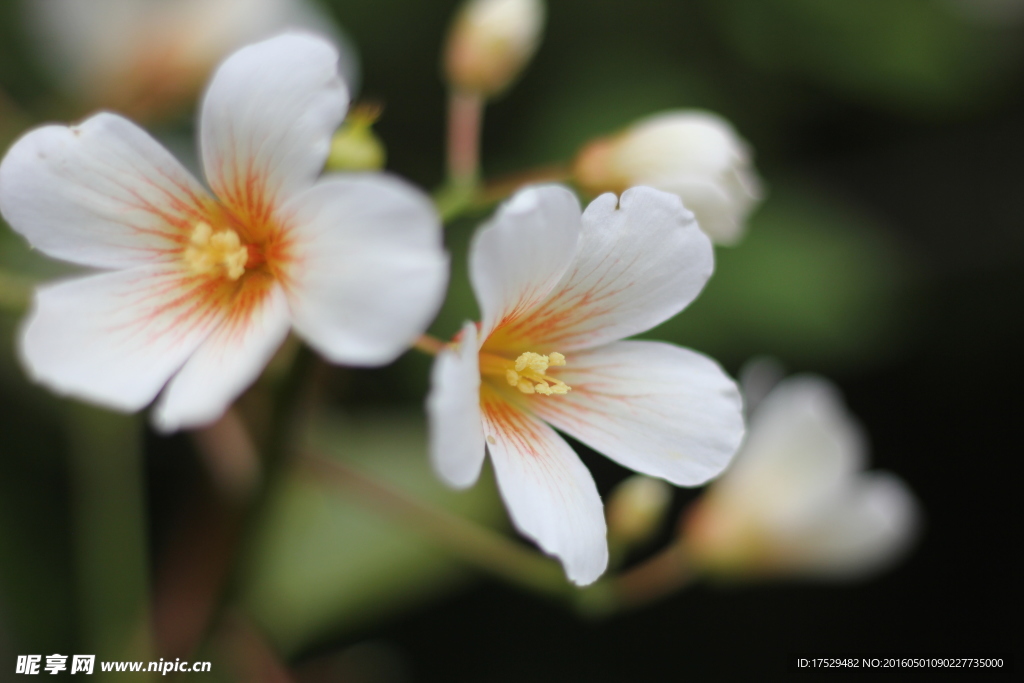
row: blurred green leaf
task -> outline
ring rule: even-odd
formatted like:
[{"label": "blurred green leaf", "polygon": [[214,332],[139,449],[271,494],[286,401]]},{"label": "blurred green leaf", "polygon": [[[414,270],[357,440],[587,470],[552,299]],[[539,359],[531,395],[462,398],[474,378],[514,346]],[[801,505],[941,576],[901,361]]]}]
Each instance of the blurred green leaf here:
[{"label": "blurred green leaf", "polygon": [[753,355],[772,354],[799,367],[829,368],[867,361],[895,350],[912,317],[907,289],[916,271],[913,265],[879,226],[849,206],[806,189],[774,186],[768,199],[753,218],[746,238],[737,247],[717,249],[715,272],[704,291],[692,305],[680,315],[643,336],[656,339],[668,339],[701,350],[730,365],[737,365]]},{"label": "blurred green leaf", "polygon": [[641,117],[663,110],[692,107],[718,109],[725,105],[725,100],[712,78],[698,70],[660,59],[654,51],[632,44],[603,46],[602,51],[609,60],[597,68],[587,53],[573,54],[550,67],[556,75],[548,74],[534,89],[535,101],[531,107],[517,114],[516,121],[507,120],[499,102],[492,117],[491,139],[484,149],[496,151],[501,160],[499,170],[510,171],[523,166],[554,160],[571,159],[586,142],[593,138],[614,133]]},{"label": "blurred green leaf", "polygon": [[[326,635],[356,626],[451,588],[468,576],[461,566],[428,541],[324,481],[316,480],[309,473],[291,472],[272,505],[245,583],[244,603],[250,613],[284,652],[293,652]],[[497,523],[504,518],[494,485],[486,479],[466,492],[455,492],[443,486],[432,472],[427,458],[425,424],[421,414],[396,413],[361,415],[357,418],[334,416],[319,420],[308,437],[314,450],[334,456],[408,495],[484,523]]]},{"label": "blurred green leaf", "polygon": [[61,652],[69,649],[75,642],[79,605],[75,591],[74,537],[69,525],[73,515],[70,484],[65,467],[67,441],[55,411],[55,403],[25,381],[15,366],[9,346],[12,334],[6,320],[0,320],[0,458],[0,632],[9,628],[10,647],[18,654],[29,652]]},{"label": "blurred green leaf", "polygon": [[31,248],[25,239],[8,227],[4,221],[0,220],[0,269],[32,279],[43,280],[82,271],[81,269],[60,261],[49,258],[38,251]]},{"label": "blurred green leaf", "polygon": [[1000,79],[1000,72],[1012,68],[1019,51],[1018,38],[986,29],[961,18],[942,3],[930,0],[716,0],[707,4],[719,20],[727,37],[745,60],[766,70],[796,73],[859,99],[883,105],[917,108],[970,105],[974,98]]}]

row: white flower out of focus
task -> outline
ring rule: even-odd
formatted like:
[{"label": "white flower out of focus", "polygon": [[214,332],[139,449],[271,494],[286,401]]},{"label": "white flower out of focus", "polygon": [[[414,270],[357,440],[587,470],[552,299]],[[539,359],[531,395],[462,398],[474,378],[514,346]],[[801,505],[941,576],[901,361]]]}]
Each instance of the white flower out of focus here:
[{"label": "white flower out of focus", "polygon": [[758,406],[751,418],[747,438],[734,463],[695,505],[686,519],[685,536],[693,561],[706,572],[730,576],[800,576],[837,579],[857,578],[886,567],[902,555],[915,536],[918,516],[917,502],[903,482],[890,473],[862,471],[866,464],[866,442],[860,428],[849,415],[836,388],[822,378],[799,375],[781,382]]},{"label": "white flower out of focus", "polygon": [[619,134],[590,142],[578,155],[574,165],[574,178],[585,189],[592,192],[620,192],[635,185],[646,185],[679,195],[686,207],[694,213],[701,228],[716,244],[731,245],[739,241],[745,232],[747,218],[762,197],[761,182],[752,164],[749,146],[722,117],[706,112],[681,110],[662,113],[640,120]]},{"label": "white flower out of focus", "polygon": [[446,44],[445,65],[447,79],[456,89],[485,96],[492,96],[506,89],[522,71],[536,52],[543,29],[546,9],[543,0],[468,0],[456,18]]},{"label": "white flower out of focus", "polygon": [[583,586],[596,580],[607,567],[608,550],[602,502],[589,471],[553,426],[634,471],[684,486],[700,485],[723,471],[743,437],[741,399],[736,385],[713,360],[687,349],[653,341],[620,341],[647,330],[683,310],[698,294],[713,271],[713,248],[676,196],[648,188],[632,188],[619,199],[610,193],[596,198],[582,214],[576,196],[561,186],[540,186],[519,191],[476,236],[470,252],[470,277],[484,317],[480,326],[468,322],[454,343],[436,357],[428,405],[433,463],[442,480],[455,487],[468,487],[476,480],[488,451],[502,496],[517,528],[562,562],[570,580]]},{"label": "white flower out of focus", "polygon": [[104,112],[71,127],[51,125],[31,131],[14,144],[0,165],[0,211],[11,226],[44,254],[102,272],[40,287],[20,337],[20,356],[32,377],[56,391],[124,411],[140,410],[163,391],[153,416],[157,427],[166,431],[212,422],[254,380],[291,329],[331,361],[366,366],[390,362],[420,334],[440,304],[448,273],[437,214],[427,196],[403,182],[381,174],[318,177],[329,151],[331,136],[345,115],[349,94],[337,71],[338,53],[326,40],[303,34],[287,34],[238,50],[219,67],[205,95],[200,114],[201,157],[210,192],[145,132],[124,118]]},{"label": "white flower out of focus", "polygon": [[346,46],[332,20],[311,0],[23,0],[23,7],[45,51],[41,54],[65,89],[90,108],[111,108],[134,118],[150,120],[173,114],[189,103],[205,83],[214,67],[234,50],[287,29],[308,30],[328,37],[342,49],[339,69],[350,87],[356,74],[355,56]]}]

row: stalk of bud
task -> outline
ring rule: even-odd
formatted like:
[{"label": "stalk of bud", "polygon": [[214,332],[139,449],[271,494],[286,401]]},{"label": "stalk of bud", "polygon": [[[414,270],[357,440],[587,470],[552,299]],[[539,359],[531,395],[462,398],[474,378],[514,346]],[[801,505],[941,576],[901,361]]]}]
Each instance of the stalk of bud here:
[{"label": "stalk of bud", "polygon": [[762,195],[760,180],[752,165],[749,148],[727,121],[711,113],[681,110],[662,113],[639,121],[620,133],[593,141],[583,148],[575,160],[573,172],[577,183],[584,189],[594,193],[611,192],[619,193],[632,186],[645,185],[677,194],[695,215],[701,228],[717,244],[735,244],[743,235],[746,219]]},{"label": "stalk of bud", "polygon": [[522,71],[537,49],[545,18],[545,6],[542,0],[469,0],[462,8],[455,20],[447,40],[444,63],[447,80],[455,90],[491,97],[505,90]]}]

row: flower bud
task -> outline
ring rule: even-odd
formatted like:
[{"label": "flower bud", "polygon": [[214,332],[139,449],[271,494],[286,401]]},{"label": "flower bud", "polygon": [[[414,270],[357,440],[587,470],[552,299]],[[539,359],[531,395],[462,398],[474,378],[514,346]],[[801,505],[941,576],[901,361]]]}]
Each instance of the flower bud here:
[{"label": "flower bud", "polygon": [[462,8],[454,23],[448,38],[445,56],[445,68],[448,81],[455,89],[492,97],[506,89],[520,73],[536,51],[544,24],[545,6],[542,0],[470,0]]},{"label": "flower bud", "polygon": [[611,494],[607,508],[607,520],[610,539],[628,545],[635,545],[647,540],[656,532],[671,502],[673,489],[663,481],[640,475],[634,475],[621,482]]},{"label": "flower bud", "polygon": [[374,171],[383,168],[386,158],[386,152],[383,144],[373,132],[372,125],[380,115],[380,107],[365,105],[353,109],[343,124],[333,136],[326,166],[327,170],[340,171]]},{"label": "flower bud", "polygon": [[645,185],[677,194],[687,208],[694,212],[700,227],[717,244],[734,244],[742,237],[747,217],[761,197],[761,182],[752,166],[749,148],[727,121],[711,113],[679,110],[660,114],[641,120],[619,134],[593,141],[581,150],[574,164],[574,177],[583,189],[596,193],[609,192],[619,193],[634,185]]}]

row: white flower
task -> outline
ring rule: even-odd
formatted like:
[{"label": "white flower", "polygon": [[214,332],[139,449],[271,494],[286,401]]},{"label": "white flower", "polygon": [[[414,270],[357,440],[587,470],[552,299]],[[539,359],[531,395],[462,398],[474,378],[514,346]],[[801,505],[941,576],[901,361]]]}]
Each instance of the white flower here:
[{"label": "white flower", "polygon": [[[23,0],[24,8],[38,37],[41,53],[64,88],[91,107],[111,108],[136,118],[153,118],[172,113],[181,105],[187,105],[219,62],[234,50],[289,28],[302,28],[325,34],[339,45],[338,31],[327,16],[311,0],[67,0]],[[340,71],[350,85],[355,74],[355,58],[342,44]]]},{"label": "white flower", "polygon": [[646,185],[677,194],[696,216],[701,229],[717,244],[734,244],[743,236],[746,219],[761,197],[761,183],[752,165],[749,148],[727,121],[711,113],[681,110],[662,113],[639,121],[617,135],[592,142],[581,151],[575,163],[574,174],[581,186],[593,192],[613,191],[618,192],[635,185]]},{"label": "white flower", "polygon": [[437,217],[427,197],[404,183],[382,175],[318,177],[329,149],[331,135],[347,110],[347,90],[336,71],[337,53],[328,42],[303,34],[286,34],[239,50],[218,69],[206,94],[201,110],[201,153],[211,194],[142,129],[116,115],[101,113],[73,127],[47,126],[28,133],[13,146],[0,166],[0,210],[11,226],[47,255],[104,272],[41,287],[21,337],[21,357],[31,375],[54,390],[128,412],[144,407],[163,389],[154,422],[165,431],[212,422],[257,375],[293,325],[299,335],[331,361],[363,365],[388,363],[419,335],[439,305],[447,277]]},{"label": "white flower", "polygon": [[436,471],[450,485],[463,488],[475,482],[488,450],[502,495],[517,528],[563,562],[569,579],[581,586],[592,582],[605,570],[608,555],[602,502],[590,473],[553,426],[631,469],[681,485],[700,485],[723,470],[743,436],[740,395],[734,383],[713,361],[692,351],[660,342],[619,340],[646,330],[678,313],[696,297],[713,270],[713,248],[676,196],[648,188],[633,188],[617,198],[609,193],[594,200],[582,215],[576,197],[564,187],[550,186],[521,190],[477,236],[470,250],[470,276],[484,318],[480,327],[468,323],[453,346],[437,355],[428,407],[431,423],[431,451]]},{"label": "white flower", "polygon": [[458,89],[488,96],[502,92],[519,74],[536,52],[544,25],[545,6],[542,0],[468,0],[461,10],[454,23],[446,45],[445,64],[448,81]]},{"label": "white flower", "polygon": [[733,464],[696,505],[686,524],[686,539],[694,560],[708,571],[740,575],[799,575],[838,578],[858,577],[889,564],[906,549],[914,535],[918,506],[906,486],[897,477],[883,472],[864,473],[866,446],[863,434],[847,412],[836,389],[822,378],[803,376],[784,380],[760,403],[753,416],[745,443]]}]

